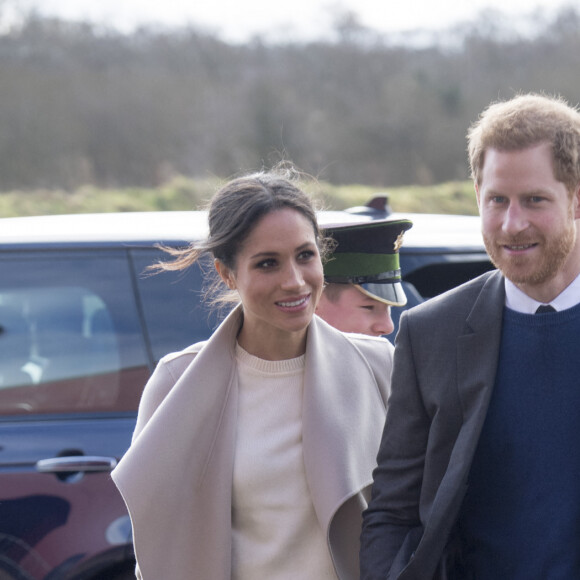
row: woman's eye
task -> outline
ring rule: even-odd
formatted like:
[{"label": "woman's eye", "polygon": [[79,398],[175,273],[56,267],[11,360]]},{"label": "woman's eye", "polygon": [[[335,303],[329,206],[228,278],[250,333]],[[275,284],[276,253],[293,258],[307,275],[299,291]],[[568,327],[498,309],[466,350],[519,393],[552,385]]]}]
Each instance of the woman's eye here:
[{"label": "woman's eye", "polygon": [[267,259],[261,261],[256,264],[257,269],[269,269],[275,266],[277,262],[273,259]]},{"label": "woman's eye", "polygon": [[315,252],[311,250],[306,250],[299,253],[299,259],[304,260],[308,260],[314,257],[315,256]]}]

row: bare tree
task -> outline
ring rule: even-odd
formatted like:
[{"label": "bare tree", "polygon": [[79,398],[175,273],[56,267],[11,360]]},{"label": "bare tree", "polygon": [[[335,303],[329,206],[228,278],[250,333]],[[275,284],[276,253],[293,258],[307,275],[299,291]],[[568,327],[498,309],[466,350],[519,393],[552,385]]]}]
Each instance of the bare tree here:
[{"label": "bare tree", "polygon": [[243,45],[231,45],[208,33],[192,28],[169,30],[142,29],[128,35],[84,23],[69,23],[22,12],[21,23],[3,26],[9,7],[18,7],[14,0],[0,0],[0,190],[42,187],[72,189],[87,182],[106,186],[157,185],[178,174],[190,176],[226,176],[269,165],[281,158],[291,159],[302,169],[334,183],[361,183],[381,187],[415,183],[428,184],[467,178],[464,136],[467,128],[487,102],[523,91],[542,91],[561,94],[574,104],[580,101],[576,56],[580,51],[580,13],[571,6],[550,19],[536,15],[522,33],[497,12],[483,12],[477,20],[451,29],[441,42],[422,45],[396,42],[361,25],[353,13],[338,13],[335,39],[308,43],[270,43],[257,38]]}]

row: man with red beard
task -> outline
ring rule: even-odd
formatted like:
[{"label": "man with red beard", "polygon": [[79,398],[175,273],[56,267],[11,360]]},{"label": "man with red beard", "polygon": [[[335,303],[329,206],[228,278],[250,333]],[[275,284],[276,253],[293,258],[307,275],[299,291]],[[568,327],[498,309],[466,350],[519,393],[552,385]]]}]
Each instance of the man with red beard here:
[{"label": "man with red beard", "polygon": [[486,248],[497,269],[402,314],[395,350],[392,389],[369,508],[365,511],[361,547],[361,579],[417,580],[569,580],[580,577],[580,451],[576,443],[580,438],[580,234],[580,113],[560,99],[530,94],[490,105],[468,131],[469,157]]}]

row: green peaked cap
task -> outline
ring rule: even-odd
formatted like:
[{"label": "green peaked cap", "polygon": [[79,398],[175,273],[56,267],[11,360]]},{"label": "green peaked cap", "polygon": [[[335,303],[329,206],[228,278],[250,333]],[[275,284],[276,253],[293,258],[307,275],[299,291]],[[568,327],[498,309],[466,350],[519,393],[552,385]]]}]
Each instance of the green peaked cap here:
[{"label": "green peaked cap", "polygon": [[405,219],[386,219],[360,223],[342,224],[323,226],[324,234],[336,240],[336,247],[324,266],[325,280],[330,283],[354,284],[358,289],[370,297],[390,305],[401,306],[407,303],[401,283],[401,275],[399,261],[399,249],[403,241],[403,234],[413,226],[412,221]]}]

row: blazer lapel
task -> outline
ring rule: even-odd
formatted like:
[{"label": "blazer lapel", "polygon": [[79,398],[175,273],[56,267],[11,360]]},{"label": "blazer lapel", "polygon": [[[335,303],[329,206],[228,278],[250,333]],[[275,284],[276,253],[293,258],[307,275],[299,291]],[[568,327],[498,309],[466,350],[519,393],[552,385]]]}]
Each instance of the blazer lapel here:
[{"label": "blazer lapel", "polygon": [[501,335],[501,330],[505,295],[503,277],[497,270],[485,283],[466,321],[466,332],[457,339],[457,364],[458,390],[464,417],[464,426],[474,420],[478,436],[487,408],[495,379]]},{"label": "blazer lapel", "polygon": [[[457,385],[463,413],[463,424],[452,451],[447,469],[437,493],[422,543],[429,546],[430,555],[438,555],[442,553],[457,517],[467,488],[467,481],[472,460],[487,411],[494,384],[501,336],[501,324],[505,299],[503,276],[497,270],[486,281],[466,321],[465,333],[457,338]],[[414,577],[403,573],[400,578]]]}]

